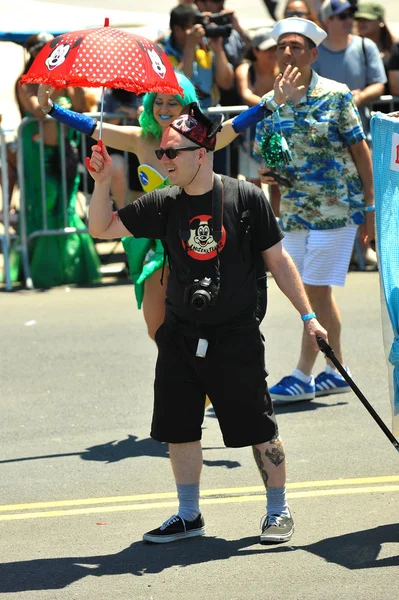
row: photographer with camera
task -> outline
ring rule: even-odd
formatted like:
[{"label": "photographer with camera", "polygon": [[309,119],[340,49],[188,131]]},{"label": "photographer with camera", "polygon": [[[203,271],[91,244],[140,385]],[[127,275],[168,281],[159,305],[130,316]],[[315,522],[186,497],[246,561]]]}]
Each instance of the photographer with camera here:
[{"label": "photographer with camera", "polygon": [[224,49],[228,60],[234,69],[241,63],[246,49],[250,42],[249,36],[245,29],[241,25],[235,11],[224,7],[224,0],[196,0],[195,3],[201,12],[208,15],[210,22],[220,25],[228,26],[229,30],[229,34],[224,34]]},{"label": "photographer with camera", "polygon": [[[225,7],[225,0],[196,0],[196,4],[201,11],[208,16],[210,21],[229,28],[229,34],[226,33],[223,39],[223,47],[228,61],[235,71],[234,84],[228,89],[220,89],[220,95],[219,104],[222,106],[234,106],[241,105],[243,102],[237,87],[236,70],[242,62],[250,44],[249,36],[245,30],[241,25],[235,11]],[[215,157],[215,170],[219,173],[224,173],[228,172],[234,176],[239,172],[239,158],[240,140],[236,139],[230,146],[228,153],[225,149],[217,153]]]},{"label": "photographer with camera", "polygon": [[225,26],[208,22],[208,17],[202,15],[194,5],[179,5],[170,12],[170,34],[165,41],[164,50],[175,69],[184,73],[192,82],[195,87],[202,109],[206,109],[217,104],[220,98],[220,89],[230,89],[234,82],[234,71],[227,59],[223,46],[223,34],[228,34]]},{"label": "photographer with camera", "polygon": [[294,524],[286,499],[285,455],[266,382],[263,340],[256,315],[257,299],[256,258],[262,257],[280,288],[300,314],[307,334],[317,350],[316,334],[327,340],[326,332],[316,319],[295,266],[281,244],[283,235],[262,190],[251,184],[213,173],[213,153],[216,143],[216,135],[222,119],[213,122],[202,114],[195,102],[186,107],[187,113],[176,118],[164,134],[156,154],[169,174],[171,186],[145,195],[132,204],[113,214],[109,199],[112,162],[104,146],[94,146],[91,162],[95,187],[90,205],[89,230],[95,238],[112,239],[130,235],[161,238],[169,256],[170,272],[167,287],[165,320],[156,333],[158,352],[154,389],[155,395],[151,435],[155,440],[168,443],[179,502],[178,512],[159,527],[145,534],[143,540],[160,543],[204,535],[205,527],[199,504],[199,484],[202,465],[201,432],[206,394],[210,397],[222,431],[225,445],[229,447],[251,446],[266,489],[267,513],[262,522],[261,543],[287,542],[293,534]]}]

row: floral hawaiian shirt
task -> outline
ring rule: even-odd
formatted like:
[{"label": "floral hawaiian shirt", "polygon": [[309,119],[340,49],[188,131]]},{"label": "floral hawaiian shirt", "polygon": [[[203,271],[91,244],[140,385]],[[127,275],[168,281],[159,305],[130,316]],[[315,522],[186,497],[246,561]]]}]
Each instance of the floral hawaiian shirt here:
[{"label": "floral hawaiian shirt", "polygon": [[[281,186],[281,201],[280,210],[282,226],[285,231],[309,229],[330,229],[346,226],[351,219],[356,223],[363,223],[363,190],[360,178],[349,147],[365,139],[358,112],[351,93],[346,85],[319,76],[312,71],[312,78],[307,93],[295,107],[289,100],[279,111],[279,117],[274,113],[257,124],[254,151],[255,156],[260,157],[262,138],[274,131],[283,133],[292,155],[292,161],[273,170],[292,181],[292,187]],[[273,91],[265,96],[272,97]]]}]

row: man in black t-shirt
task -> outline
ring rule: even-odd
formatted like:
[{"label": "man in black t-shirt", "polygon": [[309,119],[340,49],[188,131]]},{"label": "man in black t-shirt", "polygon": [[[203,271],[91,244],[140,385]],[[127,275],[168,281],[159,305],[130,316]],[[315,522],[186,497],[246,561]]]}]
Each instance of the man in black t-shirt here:
[{"label": "man in black t-shirt", "polygon": [[91,163],[96,184],[90,205],[89,230],[95,237],[107,239],[131,235],[163,239],[169,258],[171,271],[168,279],[165,321],[155,335],[158,351],[154,388],[155,394],[151,437],[168,444],[179,500],[179,511],[160,526],[144,535],[144,541],[159,543],[203,535],[205,528],[199,505],[199,484],[202,465],[201,432],[206,394],[210,397],[226,444],[230,447],[252,446],[255,459],[266,487],[267,513],[262,523],[261,543],[287,542],[293,534],[294,525],[285,494],[285,455],[266,382],[263,340],[255,314],[257,295],[255,255],[260,252],[278,285],[301,315],[306,332],[312,337],[317,351],[316,335],[327,339],[326,332],[316,319],[295,266],[281,244],[282,233],[263,193],[252,184],[246,184],[242,195],[236,181],[213,174],[213,155],[218,127],[202,114],[196,104],[187,106],[188,113],[175,120],[162,137],[161,146],[156,152],[168,173],[172,187],[153,191],[114,214],[109,203],[109,179],[112,163],[105,148],[95,145]]}]

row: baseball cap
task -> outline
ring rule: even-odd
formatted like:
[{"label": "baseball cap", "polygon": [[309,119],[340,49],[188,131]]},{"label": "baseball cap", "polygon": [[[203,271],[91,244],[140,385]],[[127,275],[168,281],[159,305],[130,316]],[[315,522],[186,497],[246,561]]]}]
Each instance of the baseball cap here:
[{"label": "baseball cap", "polygon": [[348,9],[353,10],[353,5],[347,0],[325,0],[321,6],[320,11],[320,17],[322,21],[324,21],[329,18],[333,16],[341,13]]},{"label": "baseball cap", "polygon": [[361,3],[357,6],[357,10],[355,14],[355,19],[376,20],[384,20],[385,16],[385,12],[384,7],[379,4],[371,3]]},{"label": "baseball cap", "polygon": [[313,22],[299,17],[292,17],[278,21],[271,31],[271,35],[276,43],[281,35],[289,33],[294,33],[302,35],[313,41],[317,47],[327,36],[327,33]]},{"label": "baseball cap", "polygon": [[257,30],[253,35],[251,39],[251,44],[252,48],[255,48],[262,51],[266,50],[272,47],[276,46],[276,41],[272,38],[270,29],[263,28]]},{"label": "baseball cap", "polygon": [[52,34],[43,31],[37,34],[31,35],[26,41],[25,46],[28,51],[32,53],[41,49],[50,41],[55,38]]}]

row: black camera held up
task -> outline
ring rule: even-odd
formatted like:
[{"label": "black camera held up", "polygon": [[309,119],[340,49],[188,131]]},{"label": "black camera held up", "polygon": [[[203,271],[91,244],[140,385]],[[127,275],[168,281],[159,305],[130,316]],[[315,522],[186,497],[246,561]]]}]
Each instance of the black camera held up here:
[{"label": "black camera held up", "polygon": [[203,13],[199,13],[196,17],[194,24],[200,24],[204,27],[206,38],[212,38],[223,37],[225,40],[229,37],[232,31],[231,14],[227,13],[217,13],[211,14]]},{"label": "black camera held up", "polygon": [[186,285],[184,293],[184,303],[190,305],[190,307],[197,311],[201,311],[211,306],[216,305],[220,289],[220,282],[215,283],[210,277],[205,277],[201,279],[195,279]]}]

